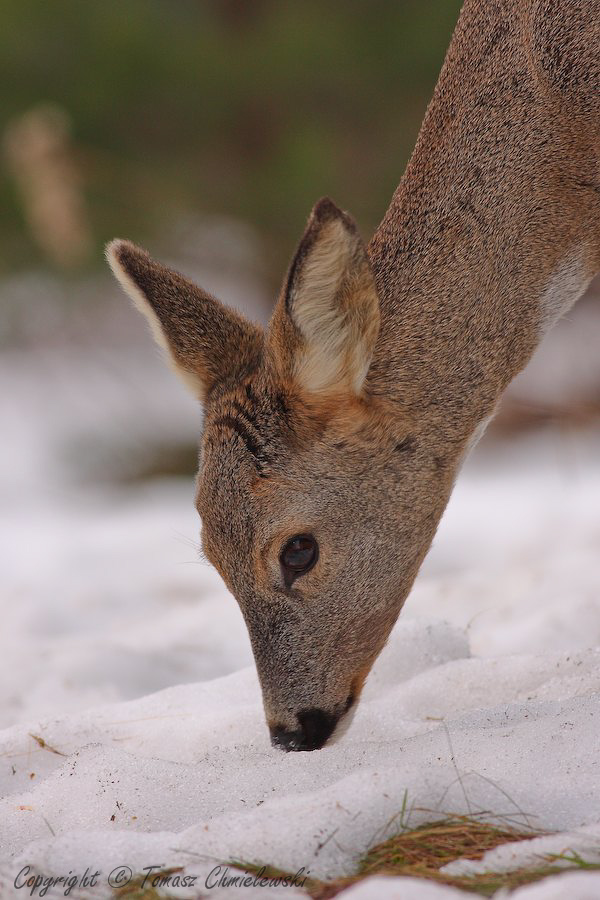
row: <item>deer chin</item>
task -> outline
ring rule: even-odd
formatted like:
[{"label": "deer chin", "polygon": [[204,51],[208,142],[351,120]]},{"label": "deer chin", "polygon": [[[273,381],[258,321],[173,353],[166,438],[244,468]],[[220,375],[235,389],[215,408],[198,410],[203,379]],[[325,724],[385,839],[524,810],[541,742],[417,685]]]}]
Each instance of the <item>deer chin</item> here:
[{"label": "deer chin", "polygon": [[336,727],[327,742],[327,746],[331,746],[337,744],[346,735],[352,724],[358,708],[358,704],[356,700],[340,718],[337,723]]}]

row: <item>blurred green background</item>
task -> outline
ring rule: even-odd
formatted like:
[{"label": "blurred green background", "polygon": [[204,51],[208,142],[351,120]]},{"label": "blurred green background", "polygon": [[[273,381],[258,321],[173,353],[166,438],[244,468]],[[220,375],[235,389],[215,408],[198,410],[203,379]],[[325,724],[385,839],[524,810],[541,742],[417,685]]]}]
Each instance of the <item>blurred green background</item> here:
[{"label": "blurred green background", "polygon": [[[135,0],[51,0],[2,0],[0,107],[5,128],[42,102],[57,104],[71,120],[69,152],[79,180],[89,235],[89,251],[77,259],[79,268],[100,265],[102,243],[116,234],[151,244],[156,233],[187,211],[223,214],[255,225],[267,249],[268,281],[278,281],[314,200],[326,193],[353,213],[367,237],[382,217],[409,157],[458,15],[460,0]],[[36,241],[24,210],[23,192],[5,151],[0,184],[0,273],[57,261]]]},{"label": "blurred green background", "polygon": [[[385,212],[410,155],[458,16],[461,0],[79,0],[1,0],[0,49],[4,75],[0,85],[0,348],[111,345],[120,340],[143,354],[150,346],[144,329],[110,277],[102,255],[105,242],[116,236],[130,238],[252,317],[265,321],[313,203],[325,193],[354,215],[367,240]],[[553,331],[525,374],[512,385],[497,424],[515,427],[558,419],[585,421],[600,416],[600,359],[597,352],[600,323],[597,281],[584,301]]]}]

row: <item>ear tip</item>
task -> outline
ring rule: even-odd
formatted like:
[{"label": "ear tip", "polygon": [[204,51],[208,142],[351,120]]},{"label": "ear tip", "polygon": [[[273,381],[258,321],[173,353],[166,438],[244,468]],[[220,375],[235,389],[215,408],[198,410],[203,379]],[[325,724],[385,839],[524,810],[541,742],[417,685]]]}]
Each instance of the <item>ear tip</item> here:
[{"label": "ear tip", "polygon": [[322,223],[335,218],[340,218],[345,215],[329,196],[325,196],[317,201],[313,208],[312,214],[315,219]]},{"label": "ear tip", "polygon": [[108,263],[113,271],[126,267],[128,262],[136,260],[139,262],[142,257],[147,257],[146,252],[128,240],[124,239],[116,238],[107,243],[105,247],[105,256]]},{"label": "ear tip", "polygon": [[123,239],[117,238],[108,242],[105,246],[105,258],[111,266],[114,262],[119,262],[121,257],[129,242]]},{"label": "ear tip", "polygon": [[358,230],[356,224],[352,216],[338,207],[330,197],[326,196],[320,199],[315,205],[312,212],[311,222],[321,226],[334,221],[340,222],[344,227],[346,231],[355,236]]}]

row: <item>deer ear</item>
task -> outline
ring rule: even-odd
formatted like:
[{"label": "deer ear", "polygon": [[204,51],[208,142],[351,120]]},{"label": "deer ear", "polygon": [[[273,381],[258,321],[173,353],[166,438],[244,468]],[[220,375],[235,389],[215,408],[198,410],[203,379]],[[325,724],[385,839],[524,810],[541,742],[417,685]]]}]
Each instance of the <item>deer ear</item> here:
[{"label": "deer ear", "polygon": [[294,382],[305,392],[316,394],[361,394],[379,330],[379,301],[369,258],[354,221],[328,198],[324,198],[315,205],[292,263],[269,329],[269,345],[280,373]]},{"label": "deer ear", "polygon": [[258,366],[261,358],[263,339],[262,330],[249,322],[179,274],[153,260],[146,252],[127,241],[115,240],[108,245],[106,251],[107,259],[116,278],[148,321],[156,341],[166,351],[175,370],[194,393],[203,401],[216,382],[227,378],[242,378]]}]

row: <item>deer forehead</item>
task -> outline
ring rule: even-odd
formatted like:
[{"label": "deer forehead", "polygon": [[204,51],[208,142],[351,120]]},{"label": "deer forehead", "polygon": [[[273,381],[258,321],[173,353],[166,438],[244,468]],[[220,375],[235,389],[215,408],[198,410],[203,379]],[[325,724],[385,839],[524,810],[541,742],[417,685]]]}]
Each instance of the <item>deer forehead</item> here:
[{"label": "deer forehead", "polygon": [[276,555],[287,538],[304,531],[318,531],[321,537],[338,527],[341,511],[351,501],[356,502],[357,486],[357,461],[363,469],[369,460],[351,454],[317,438],[304,447],[290,446],[285,435],[274,430],[268,437],[235,410],[227,412],[221,411],[207,423],[203,439],[197,494],[197,508],[202,520],[204,550],[220,571],[234,569],[249,575],[256,559],[268,553]]}]

